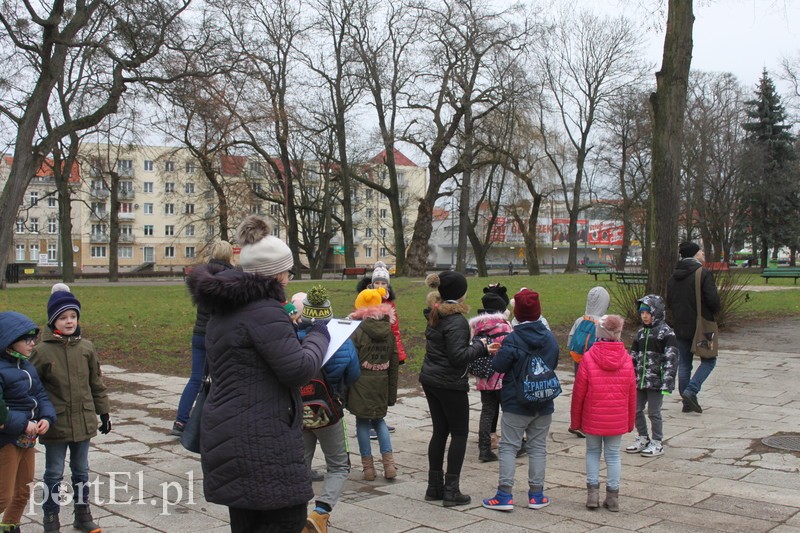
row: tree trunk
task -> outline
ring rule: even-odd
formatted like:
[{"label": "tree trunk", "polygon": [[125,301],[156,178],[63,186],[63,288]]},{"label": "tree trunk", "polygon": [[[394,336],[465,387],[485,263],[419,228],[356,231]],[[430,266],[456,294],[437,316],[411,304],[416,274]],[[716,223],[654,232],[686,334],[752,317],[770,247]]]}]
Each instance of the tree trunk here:
[{"label": "tree trunk", "polygon": [[656,73],[657,90],[650,97],[654,115],[652,165],[653,230],[655,238],[654,263],[650,270],[648,292],[665,295],[668,280],[673,270],[677,255],[678,214],[682,140],[689,75],[692,53],[693,9],[691,0],[668,0],[668,16],[661,70]]},{"label": "tree trunk", "polygon": [[433,229],[432,218],[432,209],[433,201],[429,198],[431,195],[430,189],[428,193],[425,197],[421,198],[419,203],[417,217],[414,228],[414,232],[408,248],[407,261],[408,276],[417,277],[425,276],[427,270],[428,248],[428,243]]}]

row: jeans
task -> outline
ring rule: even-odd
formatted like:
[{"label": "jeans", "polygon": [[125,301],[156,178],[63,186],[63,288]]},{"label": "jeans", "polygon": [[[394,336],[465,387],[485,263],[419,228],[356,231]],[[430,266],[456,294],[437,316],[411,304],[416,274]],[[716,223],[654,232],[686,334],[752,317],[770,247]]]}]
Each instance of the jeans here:
[{"label": "jeans", "polygon": [[677,343],[679,351],[679,355],[678,378],[679,382],[678,386],[680,395],[687,391],[699,393],[703,384],[709,376],[716,365],[717,359],[713,358],[708,359],[700,358],[700,363],[693,377],[691,374],[693,366],[692,339],[683,339],[677,338]]},{"label": "jeans", "polygon": [[347,439],[344,419],[340,419],[337,423],[327,427],[311,431],[303,431],[304,450],[306,466],[310,469],[317,443],[318,441],[323,452],[327,468],[327,474],[324,480],[322,493],[315,500],[326,503],[330,508],[334,507],[340,496],[350,471],[350,464]]},{"label": "jeans", "polygon": [[60,508],[59,491],[63,478],[67,450],[69,450],[70,458],[69,462],[71,473],[71,480],[73,491],[74,505],[89,504],[89,469],[88,456],[90,440],[76,442],[45,444],[45,468],[43,480],[49,491],[49,497],[44,498],[43,509],[44,514],[59,514]]},{"label": "jeans", "polygon": [[621,469],[621,449],[622,435],[608,436],[601,436],[586,434],[586,462],[587,484],[594,485],[599,485],[599,476],[601,452],[604,454],[607,471],[607,475],[606,484],[608,489],[614,490],[618,490],[620,485]]},{"label": "jeans", "polygon": [[356,434],[359,447],[359,454],[363,457],[372,455],[371,444],[369,432],[370,428],[375,430],[381,454],[392,452],[392,448],[390,436],[387,426],[383,418],[375,419],[369,419],[356,417]]},{"label": "jeans", "polygon": [[231,533],[301,533],[305,527],[307,515],[307,507],[305,503],[294,506],[266,511],[262,510],[241,509],[229,507],[230,525]]},{"label": "jeans", "polygon": [[647,423],[645,419],[644,410],[646,404],[647,406],[647,414],[651,422],[652,438],[659,441],[663,440],[663,424],[661,411],[663,400],[663,396],[660,390],[648,389],[637,389],[637,399],[636,406],[635,425],[639,436],[648,437],[648,432]]},{"label": "jeans", "polygon": [[178,405],[176,420],[184,424],[188,421],[191,409],[198,394],[205,369],[206,359],[205,338],[202,336],[193,335],[191,351],[192,355],[192,361],[191,374],[189,380],[185,386]]},{"label": "jeans", "polygon": [[547,458],[546,444],[552,418],[552,414],[530,416],[504,412],[501,421],[502,430],[499,448],[499,476],[498,489],[511,494],[514,482],[516,463],[516,455],[522,444],[523,436],[527,435],[528,470],[528,480],[530,492],[542,492],[544,484]]},{"label": "jeans", "polygon": [[[456,476],[460,476],[466,451],[469,428],[469,399],[467,391],[459,391],[422,385],[429,408],[433,429],[432,435],[428,447],[429,470],[442,472],[446,447],[447,449],[447,474]],[[450,445],[448,449],[446,445],[450,436]]]}]

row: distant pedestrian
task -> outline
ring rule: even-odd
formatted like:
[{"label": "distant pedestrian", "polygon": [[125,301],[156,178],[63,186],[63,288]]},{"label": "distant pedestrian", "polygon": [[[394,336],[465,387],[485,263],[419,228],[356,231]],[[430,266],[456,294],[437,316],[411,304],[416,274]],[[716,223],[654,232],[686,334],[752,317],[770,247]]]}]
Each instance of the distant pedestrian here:
[{"label": "distant pedestrian", "polygon": [[404,364],[406,360],[407,356],[401,337],[399,316],[397,312],[396,299],[396,293],[390,282],[390,273],[386,264],[382,261],[377,261],[374,266],[371,277],[364,277],[357,285],[357,294],[367,288],[377,289],[382,288],[386,291],[383,301],[393,307],[394,311],[394,316],[391,322],[392,332],[396,342],[399,364]]},{"label": "distant pedestrian", "polygon": [[623,317],[616,315],[602,315],[597,322],[596,342],[585,353],[574,382],[571,403],[571,426],[586,435],[587,509],[599,508],[599,491],[600,457],[604,454],[607,470],[605,507],[614,512],[619,511],[619,492],[621,473],[621,443],[623,435],[633,430],[636,410],[636,382],[631,358],[620,339],[624,324]]},{"label": "distant pedestrian", "polygon": [[0,512],[2,516],[0,531],[19,531],[19,524],[29,499],[35,471],[35,455],[34,448],[37,438],[46,434],[56,421],[56,411],[33,366],[28,360],[40,331],[31,319],[17,312],[8,311],[0,313],[0,389]]},{"label": "distant pedestrian", "polygon": [[[671,313],[672,324],[680,353],[678,373],[678,386],[683,402],[683,412],[703,413],[697,397],[703,384],[716,366],[717,358],[701,358],[698,368],[692,377],[693,361],[694,357],[692,343],[695,334],[698,312],[707,320],[713,321],[722,308],[713,274],[702,267],[705,260],[704,251],[694,242],[682,242],[679,247],[681,257],[667,285],[667,306]],[[696,309],[695,275],[700,268],[701,293],[700,297],[701,309]]]},{"label": "distant pedestrian", "polygon": [[[630,350],[636,376],[637,399],[635,423],[638,434],[634,443],[625,448],[627,453],[639,453],[644,456],[658,456],[663,454],[663,421],[661,411],[664,396],[671,394],[674,384],[678,361],[678,351],[674,331],[666,324],[664,305],[662,297],[650,294],[636,301],[643,326],[636,334]],[[647,406],[647,414],[651,424],[652,440],[648,434],[648,428],[644,413],[645,406]]]},{"label": "distant pedestrian", "polygon": [[44,514],[44,532],[58,532],[60,527],[59,515],[62,505],[60,497],[67,453],[69,451],[74,513],[73,527],[85,533],[95,533],[100,531],[90,511],[89,454],[90,441],[98,432],[97,415],[100,419],[99,432],[108,435],[112,427],[107,389],[102,377],[99,359],[93,345],[82,333],[80,327],[81,304],[71,292],[58,291],[51,294],[47,307],[47,327],[43,333],[41,342],[35,347],[31,359],[56,409],[61,415],[54,426],[41,440],[45,447],[45,461],[44,482],[48,490],[42,507]]},{"label": "distant pedestrian", "polygon": [[[442,500],[445,507],[470,504],[471,497],[460,492],[460,476],[466,451],[469,428],[469,386],[467,371],[469,365],[476,357],[488,355],[487,340],[473,339],[466,316],[470,308],[464,302],[468,287],[466,278],[460,273],[453,271],[443,271],[438,274],[431,274],[426,279],[426,283],[433,291],[428,294],[424,313],[427,319],[425,356],[419,378],[429,407],[433,431],[428,447],[428,485],[424,500],[431,501]],[[444,471],[444,458],[446,449],[448,454],[446,475]],[[447,450],[448,437],[451,442]]]},{"label": "distant pedestrian", "polygon": [[541,305],[538,293],[524,289],[514,296],[515,305],[514,312],[518,324],[505,339],[493,362],[494,370],[503,373],[501,435],[499,454],[499,480],[494,498],[483,499],[483,507],[495,510],[513,510],[513,491],[517,453],[523,445],[523,438],[527,436],[528,476],[527,508],[540,509],[550,504],[550,500],[544,493],[544,486],[547,458],[547,440],[554,410],[553,399],[535,402],[523,401],[526,389],[524,382],[527,378],[532,361],[531,356],[537,356],[536,369],[539,375],[551,375],[558,365],[559,351],[558,343],[553,334],[541,320]]}]

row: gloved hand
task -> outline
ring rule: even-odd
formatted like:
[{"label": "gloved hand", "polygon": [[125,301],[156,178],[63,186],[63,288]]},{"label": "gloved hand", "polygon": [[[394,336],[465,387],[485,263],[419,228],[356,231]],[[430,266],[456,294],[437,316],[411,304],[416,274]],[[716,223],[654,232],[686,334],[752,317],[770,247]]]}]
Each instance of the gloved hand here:
[{"label": "gloved hand", "polygon": [[101,424],[99,427],[99,432],[105,435],[109,433],[112,429],[112,425],[109,414],[100,414]]},{"label": "gloved hand", "polygon": [[309,333],[318,332],[322,334],[330,342],[330,334],[327,327],[327,324],[318,320],[314,322],[309,331]]}]

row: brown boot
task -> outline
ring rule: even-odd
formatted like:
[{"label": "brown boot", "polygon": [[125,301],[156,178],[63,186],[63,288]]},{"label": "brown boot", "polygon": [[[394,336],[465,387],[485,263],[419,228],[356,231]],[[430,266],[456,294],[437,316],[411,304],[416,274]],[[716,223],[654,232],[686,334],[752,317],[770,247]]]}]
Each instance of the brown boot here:
[{"label": "brown boot", "polygon": [[374,481],[376,478],[376,472],[374,466],[374,461],[372,456],[361,456],[363,475],[363,479],[367,481]]},{"label": "brown boot", "polygon": [[606,490],[606,496],[603,506],[612,512],[619,512],[619,489],[613,490],[607,487]]},{"label": "brown boot", "polygon": [[315,510],[310,513],[307,519],[306,525],[302,533],[327,533],[330,514],[328,513],[320,513]]},{"label": "brown boot", "polygon": [[599,500],[599,484],[591,484],[587,483],[587,496],[586,507],[590,509],[594,509],[600,507]]},{"label": "brown boot", "polygon": [[387,480],[396,478],[397,474],[397,471],[392,452],[389,452],[382,454],[382,460],[384,471],[384,476]]}]

